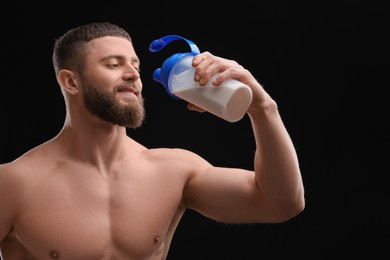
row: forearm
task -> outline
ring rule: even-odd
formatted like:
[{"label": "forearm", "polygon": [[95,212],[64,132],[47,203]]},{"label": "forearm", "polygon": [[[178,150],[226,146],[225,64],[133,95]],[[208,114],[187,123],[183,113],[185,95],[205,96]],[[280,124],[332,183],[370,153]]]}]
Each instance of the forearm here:
[{"label": "forearm", "polygon": [[297,155],[291,139],[283,123],[278,110],[277,105],[268,95],[264,93],[264,98],[261,104],[253,105],[250,112],[248,113],[252,123],[256,144],[256,151],[254,164],[257,186],[260,192],[262,200],[273,217],[282,220],[289,219],[304,209],[304,190]]}]

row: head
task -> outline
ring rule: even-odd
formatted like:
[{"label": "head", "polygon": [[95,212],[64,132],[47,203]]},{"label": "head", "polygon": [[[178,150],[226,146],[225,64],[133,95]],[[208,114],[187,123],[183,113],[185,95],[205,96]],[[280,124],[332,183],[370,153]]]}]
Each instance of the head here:
[{"label": "head", "polygon": [[[103,22],[84,25],[70,30],[55,41],[53,53],[53,60],[54,70],[64,96],[66,105],[68,110],[72,99],[77,97],[82,98],[84,106],[92,115],[96,116],[105,121],[118,125],[133,128],[139,127],[142,124],[145,114],[143,103],[143,98],[141,93],[142,87],[139,72],[139,61],[135,53],[130,35],[122,28],[110,23]],[[126,90],[135,94],[137,98],[123,98],[119,98],[119,93],[125,93]],[[116,42],[119,42],[119,48],[114,47]],[[103,48],[108,45],[111,48]]]}]

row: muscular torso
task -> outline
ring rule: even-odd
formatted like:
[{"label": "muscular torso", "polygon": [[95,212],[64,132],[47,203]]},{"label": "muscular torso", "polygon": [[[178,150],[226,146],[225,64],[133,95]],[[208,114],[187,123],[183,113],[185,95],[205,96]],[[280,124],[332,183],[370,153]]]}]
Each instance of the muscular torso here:
[{"label": "muscular torso", "polygon": [[17,196],[14,210],[15,215],[12,231],[1,244],[2,253],[5,260],[10,259],[67,259],[71,260],[84,259],[165,259],[175,230],[184,210],[182,203],[182,194],[186,180],[185,173],[179,171],[171,165],[178,167],[174,157],[168,160],[159,158],[159,151],[151,152],[146,150],[105,170],[100,169],[82,162],[57,159],[50,155],[51,160],[43,160],[39,163],[29,163],[28,172],[19,173],[17,189],[11,196]]}]

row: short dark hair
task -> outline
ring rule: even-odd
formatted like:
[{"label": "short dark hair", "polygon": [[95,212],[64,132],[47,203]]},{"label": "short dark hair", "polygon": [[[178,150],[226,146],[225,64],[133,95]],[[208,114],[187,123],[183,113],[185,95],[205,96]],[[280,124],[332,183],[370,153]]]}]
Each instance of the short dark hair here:
[{"label": "short dark hair", "polygon": [[96,22],[77,27],[68,31],[55,41],[52,59],[56,76],[61,69],[81,69],[83,65],[83,54],[85,54],[85,45],[90,41],[97,38],[108,36],[113,36],[128,39],[131,43],[132,41],[129,33],[119,26],[108,22]]}]

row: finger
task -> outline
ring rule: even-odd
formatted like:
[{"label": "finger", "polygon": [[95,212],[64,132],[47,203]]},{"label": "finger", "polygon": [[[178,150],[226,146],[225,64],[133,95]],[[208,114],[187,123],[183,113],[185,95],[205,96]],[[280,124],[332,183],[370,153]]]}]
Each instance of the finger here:
[{"label": "finger", "polygon": [[188,109],[192,111],[203,112],[205,112],[205,110],[191,103],[188,103],[187,106]]}]

